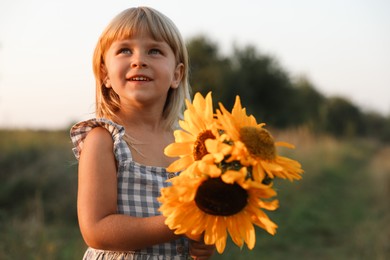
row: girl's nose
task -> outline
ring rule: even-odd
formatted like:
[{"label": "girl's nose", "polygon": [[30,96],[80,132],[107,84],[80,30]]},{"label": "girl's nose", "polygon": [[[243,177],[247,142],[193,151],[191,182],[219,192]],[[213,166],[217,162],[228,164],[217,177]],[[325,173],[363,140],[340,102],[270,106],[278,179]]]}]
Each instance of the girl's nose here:
[{"label": "girl's nose", "polygon": [[135,55],[131,58],[133,58],[131,62],[131,68],[140,68],[147,67],[147,64],[144,57],[140,54],[136,55]]}]

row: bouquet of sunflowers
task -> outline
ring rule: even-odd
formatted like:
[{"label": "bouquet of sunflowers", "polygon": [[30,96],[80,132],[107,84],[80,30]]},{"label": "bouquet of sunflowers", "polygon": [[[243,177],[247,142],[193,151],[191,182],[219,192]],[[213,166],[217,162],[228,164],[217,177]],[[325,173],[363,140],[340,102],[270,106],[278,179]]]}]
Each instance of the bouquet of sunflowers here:
[{"label": "bouquet of sunflowers", "polygon": [[187,108],[184,114],[184,119],[179,122],[181,129],[174,132],[176,142],[167,146],[164,151],[167,156],[180,157],[166,169],[171,172],[181,171],[180,175],[171,179],[172,185],[161,190],[161,196],[158,200],[162,203],[160,210],[166,218],[166,224],[177,234],[184,234],[189,237],[196,239],[203,235],[205,244],[215,244],[219,253],[224,252],[228,233],[235,245],[242,247],[246,242],[248,249],[253,249],[255,242],[255,230],[254,225],[258,226],[271,234],[275,234],[277,226],[262,210],[274,210],[278,208],[278,200],[274,199],[276,193],[273,187],[273,178],[280,178],[294,180],[300,179],[303,171],[299,162],[278,155],[276,147],[280,145],[294,149],[293,145],[283,142],[275,142],[272,136],[264,127],[264,123],[258,124],[253,116],[246,114],[246,109],[242,107],[238,95],[231,113],[221,103],[215,114],[213,109],[211,92],[205,98],[197,92],[192,104],[186,99]]}]

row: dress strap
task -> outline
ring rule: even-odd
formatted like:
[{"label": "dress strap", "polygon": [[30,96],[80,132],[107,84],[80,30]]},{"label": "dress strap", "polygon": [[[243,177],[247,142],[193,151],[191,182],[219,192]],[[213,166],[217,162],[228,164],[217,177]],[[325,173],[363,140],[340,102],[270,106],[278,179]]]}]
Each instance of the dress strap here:
[{"label": "dress strap", "polygon": [[103,118],[95,118],[79,122],[72,127],[70,131],[70,136],[74,147],[72,150],[77,160],[79,159],[82,151],[85,139],[89,132],[96,127],[102,127],[106,129],[112,136],[114,144],[114,152],[117,162],[122,162],[132,158],[131,153],[126,143],[123,138],[125,131],[124,127],[110,120]]}]

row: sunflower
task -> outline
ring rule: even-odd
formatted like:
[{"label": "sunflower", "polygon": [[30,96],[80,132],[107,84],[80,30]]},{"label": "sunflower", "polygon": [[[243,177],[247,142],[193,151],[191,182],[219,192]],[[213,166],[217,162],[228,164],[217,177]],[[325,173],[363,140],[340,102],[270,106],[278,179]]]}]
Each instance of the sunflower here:
[{"label": "sunflower", "polygon": [[220,110],[217,110],[217,114],[219,126],[223,133],[220,137],[224,143],[232,143],[232,151],[229,160],[234,161],[238,161],[244,166],[251,166],[253,169],[253,177],[255,181],[263,182],[276,177],[291,180],[289,181],[301,179],[302,169],[300,163],[294,160],[278,155],[276,150],[277,146],[284,146],[290,148],[294,148],[294,146],[285,142],[275,142],[270,132],[263,128],[265,123],[257,124],[256,120],[252,115],[248,116],[245,108],[242,108],[239,96],[237,96],[231,113],[227,111],[225,107],[220,103]]},{"label": "sunflower", "polygon": [[[236,176],[246,175],[245,169],[242,174],[233,170],[224,172],[211,164],[208,168],[201,165],[207,162],[202,160],[202,163],[194,164],[180,175],[170,180],[172,185],[161,190],[161,196],[159,200],[162,204],[160,210],[166,218],[165,222],[170,229],[174,230],[175,234],[185,234],[188,238],[198,239],[203,233],[205,244],[215,244],[217,250],[220,254],[224,251],[228,234],[229,234],[235,244],[241,247],[246,243],[249,249],[253,249],[255,242],[255,232],[254,225],[261,227],[271,234],[275,234],[277,225],[269,219],[262,209],[275,210],[278,206],[278,200],[269,200],[277,194],[270,185],[262,185],[256,188],[247,186],[244,188],[235,181]],[[202,171],[207,168],[206,172]]]},{"label": "sunflower", "polygon": [[204,98],[200,93],[196,93],[192,104],[186,99],[186,105],[187,109],[184,113],[184,120],[179,121],[181,129],[174,131],[175,142],[167,146],[164,150],[165,155],[172,157],[181,157],[166,169],[171,172],[176,172],[184,170],[194,162],[201,159],[207,152],[204,142],[208,139],[213,139],[218,136],[213,111],[211,92]]},{"label": "sunflower", "polygon": [[266,124],[257,124],[256,120],[252,115],[248,116],[238,97],[230,114],[220,103],[220,109],[213,115],[211,92],[204,98],[197,92],[193,104],[186,100],[187,109],[184,113],[184,120],[179,122],[182,129],[174,132],[175,142],[166,147],[164,151],[166,155],[179,158],[166,169],[170,171],[182,171],[180,175],[169,180],[173,185],[161,189],[161,195],[158,199],[161,204],[160,210],[166,218],[165,222],[170,229],[174,230],[175,234],[184,234],[191,239],[197,239],[203,235],[205,244],[215,244],[218,252],[222,253],[226,245],[226,239],[229,234],[234,243],[240,247],[246,244],[249,249],[253,249],[255,242],[255,225],[265,230],[271,234],[275,234],[277,225],[271,221],[263,210],[274,210],[278,208],[278,200],[274,199],[276,193],[273,188],[272,178],[300,179],[303,172],[299,162],[277,155],[276,146],[294,147],[290,144],[282,142],[275,142],[269,132],[262,127]]}]

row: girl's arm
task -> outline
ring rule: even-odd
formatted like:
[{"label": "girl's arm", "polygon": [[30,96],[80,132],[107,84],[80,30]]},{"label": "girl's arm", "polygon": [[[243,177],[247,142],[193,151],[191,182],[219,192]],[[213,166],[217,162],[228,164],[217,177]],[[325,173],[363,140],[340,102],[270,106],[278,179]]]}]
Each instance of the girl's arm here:
[{"label": "girl's arm", "polygon": [[162,216],[157,216],[145,218],[140,218],[117,214],[117,187],[116,164],[113,149],[113,141],[110,133],[103,128],[97,127],[90,131],[85,140],[79,161],[78,208],[78,215],[80,228],[84,239],[88,246],[98,249],[124,251],[128,251],[140,249],[157,244],[164,243],[178,238],[164,223],[165,218]]},{"label": "girl's arm", "polygon": [[189,252],[192,258],[198,260],[207,260],[214,254],[215,250],[215,246],[213,245],[207,245],[203,243],[205,242],[199,241],[190,240],[190,252]]}]

